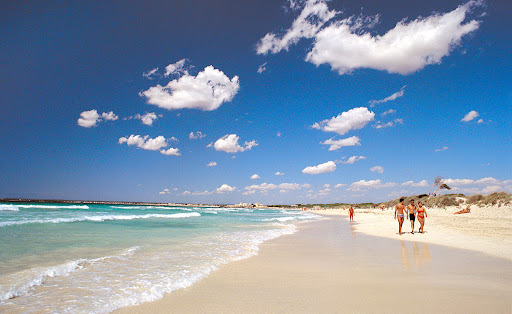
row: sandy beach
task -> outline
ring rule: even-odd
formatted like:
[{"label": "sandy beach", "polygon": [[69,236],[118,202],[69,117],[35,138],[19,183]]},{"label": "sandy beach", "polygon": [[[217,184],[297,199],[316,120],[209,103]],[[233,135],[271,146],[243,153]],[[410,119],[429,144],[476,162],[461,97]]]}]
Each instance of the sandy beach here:
[{"label": "sandy beach", "polygon": [[[423,235],[406,234],[400,238],[396,235],[396,224],[389,212],[365,213],[363,209],[355,212],[355,223],[349,223],[344,210],[317,211],[326,216],[323,220],[299,225],[299,231],[262,244],[258,255],[248,259],[228,264],[191,287],[176,291],[155,302],[122,309],[118,313],[161,313],[168,312],[189,313],[206,312],[213,313],[256,312],[279,313],[390,312],[438,312],[477,313],[482,312],[511,313],[512,279],[509,236],[492,248],[485,248],[484,244],[493,243],[494,236],[486,238],[476,234],[475,238],[482,242],[456,245],[457,241],[469,242],[466,233],[454,231],[447,226],[458,222],[439,223],[444,217],[429,211],[429,218]],[[405,221],[405,232],[410,230]],[[444,219],[449,220],[449,212]],[[500,246],[504,253],[498,252]]]}]

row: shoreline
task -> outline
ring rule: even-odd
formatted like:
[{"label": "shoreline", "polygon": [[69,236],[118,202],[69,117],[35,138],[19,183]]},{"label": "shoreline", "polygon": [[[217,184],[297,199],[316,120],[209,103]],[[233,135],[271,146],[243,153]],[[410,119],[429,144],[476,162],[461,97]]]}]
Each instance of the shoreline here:
[{"label": "shoreline", "polygon": [[[222,312],[354,312],[398,312],[409,311],[430,312],[434,311],[451,312],[509,312],[511,304],[509,297],[512,292],[512,279],[510,275],[510,261],[475,252],[442,246],[370,236],[362,233],[343,217],[331,216],[320,221],[299,224],[297,233],[283,236],[261,244],[259,254],[248,259],[227,264],[192,286],[169,294],[157,301],[120,309],[115,313],[178,312],[184,313],[201,312],[217,313]],[[422,291],[423,298],[404,298],[403,291]],[[474,264],[487,266],[475,269]]]}]

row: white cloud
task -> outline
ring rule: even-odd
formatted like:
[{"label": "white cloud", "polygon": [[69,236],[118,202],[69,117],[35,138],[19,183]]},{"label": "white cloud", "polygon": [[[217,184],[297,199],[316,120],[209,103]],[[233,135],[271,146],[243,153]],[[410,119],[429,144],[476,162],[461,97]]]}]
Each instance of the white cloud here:
[{"label": "white cloud", "polygon": [[468,122],[474,119],[479,116],[479,113],[477,111],[471,110],[473,111],[468,112],[461,121],[462,122]]},{"label": "white cloud", "polygon": [[213,161],[212,161],[206,165],[208,166],[206,167],[210,167],[217,166],[217,163]]},{"label": "white cloud", "polygon": [[285,174],[283,173],[282,173],[278,171],[278,172],[275,173],[276,176],[282,176]]},{"label": "white cloud", "polygon": [[315,37],[314,46],[305,59],[317,65],[328,64],[341,75],[360,68],[368,68],[406,75],[418,71],[428,65],[440,63],[442,58],[448,55],[454,46],[460,43],[462,37],[478,29],[479,21],[474,20],[464,23],[467,14],[474,7],[482,4],[482,1],[470,1],[450,12],[442,14],[434,14],[424,18],[420,17],[410,21],[403,20],[397,23],[395,27],[384,34],[374,36],[366,30],[374,25],[375,21],[362,21],[353,17],[344,19],[331,24],[318,32]]},{"label": "white cloud", "polygon": [[128,137],[123,137],[119,138],[118,143],[121,144],[125,143],[130,146],[134,145],[142,149],[155,151],[159,149],[161,154],[168,155],[180,156],[179,149],[175,148],[170,148],[166,150],[160,150],[163,148],[168,146],[167,140],[163,136],[159,136],[155,138],[149,138],[149,135],[143,136],[133,134]]},{"label": "white cloud", "polygon": [[[256,191],[263,193],[274,190],[299,190],[303,188],[307,188],[311,186],[308,184],[286,183],[282,183],[278,185],[270,183],[271,184],[265,183],[261,183],[263,184],[247,186],[244,188],[246,191],[245,193],[253,194]],[[249,194],[245,194],[243,195],[247,195]]]},{"label": "white cloud", "polygon": [[105,112],[102,113],[102,118],[107,121],[113,121],[118,120],[119,117],[112,112],[114,111],[111,111],[107,113]]},{"label": "white cloud", "polygon": [[176,156],[181,156],[181,153],[179,153],[179,149],[177,148],[170,148],[166,150],[161,150],[160,153],[166,155],[171,156],[169,155]]},{"label": "white cloud", "polygon": [[[379,100],[372,100],[369,102],[372,108],[376,104],[383,103],[394,100],[403,96],[404,94],[404,90],[406,86],[403,86],[400,91],[398,91],[387,97],[383,99]],[[384,113],[383,115],[385,115]]]},{"label": "white cloud", "polygon": [[327,150],[332,151],[334,151],[346,146],[360,146],[360,138],[356,136],[351,137],[339,140],[333,140],[333,138],[332,138],[320,143],[320,144],[325,145],[330,145],[329,149]]},{"label": "white cloud", "polygon": [[336,165],[334,161],[328,161],[328,162],[314,166],[309,166],[303,169],[302,173],[315,175],[318,174],[327,173],[332,172],[336,170]]},{"label": "white cloud", "polygon": [[260,73],[264,72],[266,69],[267,62],[266,62],[262,64],[258,67],[258,68],[257,72]]},{"label": "white cloud", "polygon": [[391,182],[385,183],[383,183],[380,179],[378,180],[370,180],[368,181],[362,180],[355,182],[352,183],[347,190],[352,191],[359,191],[371,189],[376,189],[392,187],[396,185],[396,184]]},{"label": "white cloud", "polygon": [[213,195],[214,193],[213,191],[209,191],[205,190],[206,191],[197,191],[193,192],[189,191],[185,191],[180,195],[187,195],[200,196],[204,196]]},{"label": "white cloud", "polygon": [[260,176],[258,174],[254,174],[249,178],[253,180],[260,179]]},{"label": "white cloud", "polygon": [[343,184],[339,183],[341,184],[337,184],[333,187],[337,188],[341,188],[346,186],[346,184]]},{"label": "white cloud", "polygon": [[212,146],[218,151],[223,151],[228,153],[232,153],[243,152],[249,150],[253,147],[259,145],[254,140],[250,142],[244,142],[245,147],[241,146],[238,142],[239,138],[236,134],[227,134],[222,137],[215,142]]},{"label": "white cloud", "polygon": [[359,108],[354,108],[342,113],[335,117],[313,124],[313,128],[319,129],[325,132],[335,132],[341,135],[343,135],[351,130],[361,129],[374,119],[375,113],[370,111],[365,107],[357,107]]},{"label": "white cloud", "polygon": [[403,124],[403,119],[399,118],[397,118],[392,121],[386,122],[388,123],[383,123],[379,121],[375,126],[375,128],[379,129],[382,128],[390,127],[394,126],[398,124]]},{"label": "white cloud", "polygon": [[422,181],[415,183],[417,182],[412,181],[408,181],[401,184],[403,186],[421,187],[426,187],[428,186],[428,182],[426,180],[422,180]]},{"label": "white cloud", "polygon": [[452,191],[457,191],[457,193],[474,194],[488,194],[500,191],[504,191],[508,193],[512,193],[512,180],[501,180],[491,177],[485,177],[477,180],[469,179],[443,179],[442,182],[452,188]]},{"label": "white cloud", "polygon": [[367,158],[364,156],[352,156],[345,161],[342,161],[343,164],[353,164],[357,161],[359,160],[363,160]]},{"label": "white cloud", "polygon": [[324,184],[323,187],[325,188],[329,188],[330,186],[330,184]]},{"label": "white cloud", "polygon": [[448,150],[448,148],[449,147],[445,146],[444,147],[436,149],[435,148],[435,152],[439,152]]},{"label": "white cloud", "polygon": [[237,189],[236,187],[232,187],[226,184],[222,184],[221,187],[220,187],[216,189],[216,193],[221,193],[232,192],[236,190]]},{"label": "white cloud", "polygon": [[147,72],[145,72],[143,73],[143,77],[147,78],[148,79],[153,79],[151,78],[155,75],[159,68],[157,68],[159,67],[155,68]]},{"label": "white cloud", "polygon": [[396,110],[392,109],[390,109],[386,111],[382,113],[381,112],[381,116],[385,116],[389,114],[393,114],[396,113]]},{"label": "white cloud", "polygon": [[381,173],[381,175],[384,171],[384,168],[380,166],[375,166],[369,169],[371,170],[369,171]]},{"label": "white cloud", "polygon": [[206,111],[211,111],[217,109],[225,102],[231,101],[237,93],[239,89],[239,79],[237,75],[230,79],[221,71],[210,65],[206,67],[203,71],[198,73],[196,77],[186,73],[178,79],[171,80],[165,87],[158,84],[141,93],[141,95],[146,97],[148,103],[168,110],[179,109],[198,109]]},{"label": "white cloud", "polygon": [[187,59],[182,59],[176,62],[177,63],[169,64],[165,69],[166,71],[164,75],[167,77],[172,74],[188,74],[187,69],[184,68],[184,67],[186,60]]},{"label": "white cloud", "polygon": [[277,137],[281,137],[283,135],[279,132],[277,132],[276,135]]},{"label": "white cloud", "polygon": [[152,125],[153,123],[158,117],[154,112],[150,112],[152,113],[146,113],[143,115],[137,114],[132,118],[136,119],[140,119],[144,125]]},{"label": "white cloud", "polygon": [[504,189],[503,187],[494,185],[495,186],[488,186],[482,189],[481,192],[484,194],[490,194],[496,192],[503,191]]},{"label": "white cloud", "polygon": [[114,121],[118,119],[118,116],[116,115],[111,111],[107,113],[105,112],[102,113],[101,118],[96,109],[93,109],[88,111],[84,111],[80,113],[80,117],[77,121],[79,126],[81,126],[87,128],[93,127],[97,125],[97,123],[103,121],[103,120],[108,121]]},{"label": "white cloud", "polygon": [[[257,45],[257,54],[277,53],[284,49],[284,50],[288,50],[289,46],[298,42],[302,38],[313,38],[322,26],[336,15],[337,11],[330,11],[324,1],[320,0],[310,0],[305,2],[304,8],[300,14],[295,20],[292,25],[281,38],[272,33],[268,33],[261,39]],[[296,7],[297,3],[291,2],[291,8]]]},{"label": "white cloud", "polygon": [[170,194],[171,193],[169,189],[165,188],[164,190],[159,192],[160,195]]},{"label": "white cloud", "polygon": [[484,122],[484,120],[482,119],[480,119],[476,122],[480,124]]},{"label": "white cloud", "polygon": [[189,135],[189,139],[200,139],[206,137],[206,135],[199,131],[195,132],[191,132]]}]

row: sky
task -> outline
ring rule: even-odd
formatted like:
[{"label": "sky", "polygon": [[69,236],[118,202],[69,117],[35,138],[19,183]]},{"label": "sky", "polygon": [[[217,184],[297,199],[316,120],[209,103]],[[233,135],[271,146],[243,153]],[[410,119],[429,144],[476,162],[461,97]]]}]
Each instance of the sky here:
[{"label": "sky", "polygon": [[227,204],[241,203],[290,204],[382,202],[402,196],[430,193],[436,176],[442,177],[453,193],[486,194],[501,191],[512,193],[512,45],[510,38],[512,4],[506,1],[341,1],[335,0],[199,1],[26,1],[2,1],[0,13],[0,107],[0,198],[25,198]]}]

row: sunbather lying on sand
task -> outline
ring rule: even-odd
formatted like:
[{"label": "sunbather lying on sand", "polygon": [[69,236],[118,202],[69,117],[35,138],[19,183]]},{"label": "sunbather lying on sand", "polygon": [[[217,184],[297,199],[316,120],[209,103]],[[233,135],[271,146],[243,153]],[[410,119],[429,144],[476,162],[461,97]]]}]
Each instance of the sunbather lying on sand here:
[{"label": "sunbather lying on sand", "polygon": [[470,213],[470,210],[469,205],[467,208],[460,211],[453,213],[456,214]]}]

